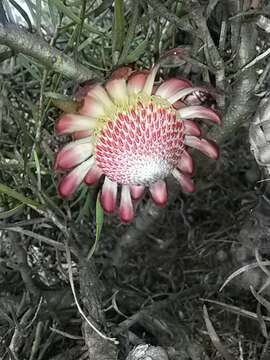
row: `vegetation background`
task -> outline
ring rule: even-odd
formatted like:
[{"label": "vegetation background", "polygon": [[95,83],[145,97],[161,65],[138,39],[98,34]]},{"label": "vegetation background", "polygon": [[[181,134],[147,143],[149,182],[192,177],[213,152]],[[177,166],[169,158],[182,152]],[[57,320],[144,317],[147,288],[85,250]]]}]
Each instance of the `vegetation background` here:
[{"label": "vegetation background", "polygon": [[[270,358],[269,322],[270,318],[269,263],[269,184],[262,180],[268,171],[259,168],[250,150],[250,141],[257,146],[259,127],[249,128],[257,108],[264,110],[261,98],[267,99],[269,88],[270,5],[268,1],[256,0],[1,0],[0,5],[0,299],[0,359],[38,360],[82,359],[101,360],[121,359],[134,360],[189,360],[214,359],[265,360]],[[96,200],[99,188],[81,187],[72,201],[63,201],[57,196],[57,178],[52,169],[54,156],[62,141],[54,136],[54,124],[62,110],[72,106],[72,95],[80,83],[93,78],[103,80],[120,65],[133,63],[139,68],[149,68],[166,50],[185,46],[190,56],[181,64],[168,64],[159,75],[164,78],[174,75],[191,79],[195,84],[206,84],[217,89],[219,110],[223,115],[224,128],[211,130],[208,135],[220,144],[222,157],[216,165],[197,157],[197,193],[190,195],[182,194],[175,183],[171,180],[169,206],[165,209],[158,209],[146,198],[138,210],[136,221],[130,226],[121,225],[117,218],[104,216]]]}]

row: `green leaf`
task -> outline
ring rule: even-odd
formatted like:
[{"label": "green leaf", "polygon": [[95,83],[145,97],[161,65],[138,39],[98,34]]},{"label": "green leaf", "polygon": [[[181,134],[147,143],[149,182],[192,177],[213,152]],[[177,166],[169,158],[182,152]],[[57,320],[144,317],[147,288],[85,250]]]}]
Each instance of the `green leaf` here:
[{"label": "green leaf", "polygon": [[18,213],[25,205],[24,204],[20,204],[18,205],[13,208],[9,210],[0,212],[0,220],[2,220],[10,217]]},{"label": "green leaf", "polygon": [[[54,0],[54,3],[55,5],[58,9],[60,11],[66,16],[75,22],[76,24],[80,24],[81,22],[81,21],[80,17],[73,13],[71,9],[70,11],[70,8],[64,5],[64,3],[60,0]],[[106,36],[105,33],[102,32],[98,30],[94,27],[86,23],[83,24],[85,25],[83,25],[85,29],[91,32],[102,36]]]},{"label": "green leaf", "polygon": [[77,112],[79,107],[81,104],[81,102],[75,101],[64,95],[52,92],[46,92],[43,94],[47,97],[51,98],[52,104],[59,109],[67,113],[70,113]]},{"label": "green leaf", "polygon": [[42,7],[41,0],[36,0],[36,15],[35,17],[37,30],[39,34],[40,33],[41,35],[41,25],[42,11]]},{"label": "green leaf", "polygon": [[41,170],[39,158],[37,153],[36,150],[33,150],[34,159],[36,168],[37,180],[37,182],[38,190],[41,191]]},{"label": "green leaf", "polygon": [[55,30],[56,28],[57,30],[57,27],[59,23],[59,16],[58,12],[54,6],[54,1],[52,0],[48,0],[48,4],[51,20]]},{"label": "green leaf", "polygon": [[33,200],[26,197],[22,194],[11,188],[1,183],[0,184],[0,192],[1,192],[21,202],[22,203],[35,208],[41,208],[45,206]]},{"label": "green leaf", "polygon": [[17,56],[17,60],[18,64],[22,66],[27,69],[27,70],[33,78],[39,82],[40,82],[40,74],[37,67],[35,66],[33,66],[33,61],[28,58],[22,54],[20,54]]},{"label": "green leaf", "polygon": [[100,194],[99,192],[96,202],[96,235],[95,242],[91,249],[90,249],[89,253],[87,257],[88,261],[91,258],[95,251],[98,241],[99,241],[102,228],[104,220],[104,213],[100,203]]},{"label": "green leaf", "polygon": [[126,63],[129,63],[136,62],[145,51],[148,44],[148,37],[140,43],[136,48],[136,49],[129,54],[126,59]]},{"label": "green leaf", "polygon": [[118,63],[121,64],[126,63],[126,58],[128,55],[131,46],[132,46],[135,35],[136,26],[138,25],[139,15],[139,5],[137,1],[135,1],[132,5],[131,9],[131,13],[132,19],[131,17],[130,23],[125,40],[124,41],[123,50],[122,52]]},{"label": "green leaf", "polygon": [[98,241],[100,237],[101,232],[104,221],[104,212],[101,206],[100,201],[100,193],[97,198],[96,205],[96,241]]},{"label": "green leaf", "polygon": [[124,40],[125,34],[125,24],[123,6],[123,0],[115,0],[114,11],[114,15],[113,36],[113,44],[112,49],[113,47],[113,52],[116,51],[121,51],[123,47]]}]

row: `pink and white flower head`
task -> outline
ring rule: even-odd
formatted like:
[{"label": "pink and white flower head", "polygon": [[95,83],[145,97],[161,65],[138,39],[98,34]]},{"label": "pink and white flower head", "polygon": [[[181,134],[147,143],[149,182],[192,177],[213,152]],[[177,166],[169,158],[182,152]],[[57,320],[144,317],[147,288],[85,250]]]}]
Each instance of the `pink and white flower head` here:
[{"label": "pink and white flower head", "polygon": [[[201,130],[194,119],[206,119],[220,125],[220,119],[217,113],[210,108],[203,106],[202,102],[208,94],[206,88],[194,87],[190,81],[174,78],[164,81],[158,86],[153,86],[160,62],[149,71],[134,71],[130,68],[126,67],[118,69],[104,85],[98,84],[87,85],[77,93],[77,100],[83,99],[83,104],[77,114],[65,114],[59,120],[56,126],[57,135],[73,135],[73,140],[61,149],[57,155],[55,166],[56,170],[69,171],[62,179],[59,184],[59,192],[62,197],[70,198],[82,182],[88,185],[96,184],[103,177],[104,181],[102,186],[100,200],[105,213],[114,213],[118,209],[121,222],[128,223],[134,219],[134,203],[141,198],[148,189],[154,202],[159,206],[166,206],[168,195],[165,179],[171,174],[175,177],[184,192],[191,192],[195,190],[192,178],[194,171],[193,160],[189,152],[189,148],[195,148],[213,159],[218,159],[218,149],[215,144],[201,137]],[[120,195],[118,200],[118,191]]]}]

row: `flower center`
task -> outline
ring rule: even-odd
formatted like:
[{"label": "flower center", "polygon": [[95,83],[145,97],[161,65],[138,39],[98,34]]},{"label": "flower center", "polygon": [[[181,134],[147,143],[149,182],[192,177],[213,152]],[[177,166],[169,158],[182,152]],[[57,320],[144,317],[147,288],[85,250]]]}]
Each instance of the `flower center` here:
[{"label": "flower center", "polygon": [[97,165],[103,172],[107,176],[112,180],[121,184],[138,185],[148,185],[168,176],[172,170],[179,163],[184,147],[184,127],[182,121],[176,118],[176,111],[171,105],[155,95],[148,99],[138,99],[136,103],[119,109],[110,116],[103,120],[103,128],[98,131],[96,139],[96,151],[95,155]]}]

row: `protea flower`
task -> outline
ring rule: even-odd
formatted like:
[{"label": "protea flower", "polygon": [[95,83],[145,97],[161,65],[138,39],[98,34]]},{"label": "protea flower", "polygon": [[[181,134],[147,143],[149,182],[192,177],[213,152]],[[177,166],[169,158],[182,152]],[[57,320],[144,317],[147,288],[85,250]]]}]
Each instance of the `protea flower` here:
[{"label": "protea flower", "polygon": [[[148,189],[154,202],[159,206],[165,206],[168,197],[165,179],[171,174],[175,177],[184,192],[191,192],[195,190],[192,178],[194,171],[194,165],[193,160],[189,152],[189,148],[195,148],[213,159],[218,159],[218,149],[215,144],[201,137],[201,130],[193,119],[207,119],[220,125],[220,118],[215,111],[202,105],[202,98],[207,96],[207,89],[199,87],[194,87],[190,81],[174,78],[164,81],[158,86],[153,85],[160,64],[156,64],[151,71],[134,71],[128,67],[118,69],[104,85],[96,84],[85,86],[77,96],[83,99],[83,103],[77,114],[65,114],[59,120],[56,126],[57,135],[73,135],[73,141],[64,146],[57,155],[55,166],[56,170],[71,171],[60,180],[59,192],[62,197],[69,198],[83,181],[87,185],[96,184],[103,176],[104,180],[100,197],[101,205],[106,213],[114,213],[118,207],[121,222],[130,223],[134,217],[134,205]],[[121,192],[118,206],[118,191]]]}]

